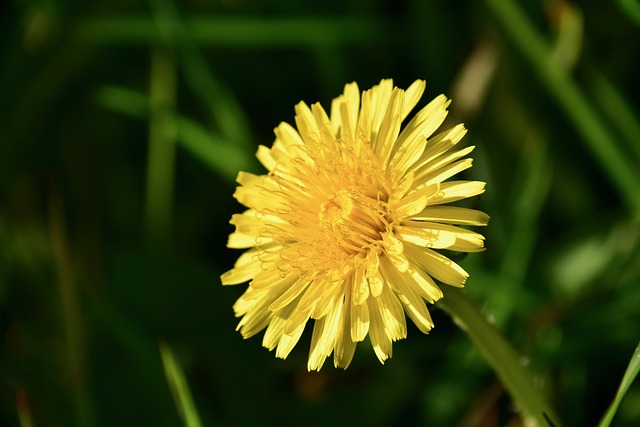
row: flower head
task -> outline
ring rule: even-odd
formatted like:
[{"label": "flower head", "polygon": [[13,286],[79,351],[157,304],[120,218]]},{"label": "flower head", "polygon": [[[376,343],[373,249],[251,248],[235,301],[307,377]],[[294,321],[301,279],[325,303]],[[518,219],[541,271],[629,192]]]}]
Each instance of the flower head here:
[{"label": "flower head", "polygon": [[240,172],[234,197],[249,209],[232,217],[236,230],[229,236],[228,247],[247,249],[238,259],[234,268],[222,275],[222,284],[229,285],[249,282],[247,290],[234,305],[235,314],[242,318],[237,327],[246,339],[266,328],[262,344],[270,350],[275,348],[277,357],[286,358],[298,341],[310,319],[314,322],[308,365],[308,370],[318,370],[333,351],[335,366],[346,368],[351,362],[357,343],[368,337],[381,363],[392,355],[392,342],[407,337],[405,313],[424,334],[434,327],[425,302],[433,303],[443,296],[435,280],[454,286],[462,287],[468,275],[461,267],[440,253],[438,249],[466,252],[481,251],[484,244],[484,236],[457,225],[486,225],[489,217],[480,211],[446,204],[483,193],[485,184],[477,181],[444,181],[471,166],[473,160],[464,157],[475,147],[453,150],[466,132],[462,124],[432,136],[445,119],[450,101],[442,94],[421,109],[402,130],[400,125],[420,99],[426,83],[417,80],[406,90],[394,88],[391,80],[382,80],[380,84],[360,94],[356,83],[346,84],[344,93],[333,101],[329,117],[319,103],[309,107],[302,101],[296,107],[296,128],[282,122],[275,130],[276,139],[271,149],[260,145],[257,156],[269,173],[261,176]]}]

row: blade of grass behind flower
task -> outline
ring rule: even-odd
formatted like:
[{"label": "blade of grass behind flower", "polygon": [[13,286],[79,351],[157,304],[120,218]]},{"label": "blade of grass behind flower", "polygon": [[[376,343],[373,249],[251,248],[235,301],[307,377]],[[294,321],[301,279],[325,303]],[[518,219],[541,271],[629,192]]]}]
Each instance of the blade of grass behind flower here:
[{"label": "blade of grass behind flower", "polygon": [[[500,250],[502,260],[498,275],[484,276],[476,276],[494,290],[484,297],[491,308],[491,313],[497,325],[507,325],[516,313],[521,310],[530,296],[529,291],[524,287],[538,240],[540,228],[539,220],[541,211],[547,197],[552,178],[551,165],[547,148],[548,144],[547,138],[536,133],[527,138],[520,154],[513,183],[508,191],[510,195],[508,204],[511,209],[505,210],[502,223],[505,228],[503,232],[505,241]],[[533,123],[533,128],[540,128]],[[512,302],[518,301],[519,305]]]},{"label": "blade of grass behind flower", "polygon": [[615,397],[604,416],[597,427],[608,427],[611,423],[616,413],[619,406],[628,390],[640,371],[640,342],[637,346],[625,373]]},{"label": "blade of grass behind flower", "polygon": [[546,198],[551,182],[552,173],[547,151],[548,139],[537,135],[529,137],[524,147],[517,173],[511,193],[512,207],[511,218],[513,222],[510,226],[511,234],[502,260],[501,275],[514,284],[520,284],[524,280],[535,244],[538,235],[539,215]]},{"label": "blade of grass behind flower", "polygon": [[[242,147],[228,143],[222,138],[195,121],[182,115],[176,115],[175,119],[177,128],[177,140],[179,145],[229,183],[234,183],[238,170],[256,171],[259,169],[252,153],[246,147]],[[103,106],[112,110],[140,120],[147,120],[149,116],[148,96],[130,89],[112,86],[104,86],[97,93],[98,102]]]},{"label": "blade of grass behind flower", "polygon": [[638,26],[640,27],[640,3],[636,0],[618,0],[617,2],[619,7],[627,16],[631,20]]},{"label": "blade of grass behind flower", "polygon": [[72,256],[69,246],[65,215],[63,204],[63,196],[57,183],[53,182],[50,188],[49,209],[49,220],[50,236],[56,269],[63,331],[65,342],[66,369],[64,373],[69,383],[69,389],[76,425],[94,425],[93,407],[86,380],[88,368],[84,330],[84,325],[82,309],[80,303],[78,281],[75,276],[75,270]]},{"label": "blade of grass behind flower", "polygon": [[607,117],[609,121],[626,141],[628,147],[635,155],[638,163],[640,160],[640,122],[638,113],[634,111],[627,99],[623,96],[606,76],[591,66],[588,76],[588,84],[592,96],[596,101],[597,105],[604,106],[601,110]]},{"label": "blade of grass behind flower", "polygon": [[542,83],[564,112],[582,138],[582,140],[616,187],[623,198],[632,210],[636,217],[640,217],[640,177],[637,173],[636,162],[631,161],[618,147],[614,138],[599,116],[589,103],[583,93],[559,63],[553,61],[548,45],[516,3],[510,0],[485,0],[486,4],[509,39],[519,50],[535,72]]},{"label": "blade of grass behind flower", "polygon": [[450,314],[455,322],[464,330],[488,363],[496,373],[503,385],[522,410],[524,418],[538,426],[549,426],[549,420],[559,427],[559,420],[550,406],[536,388],[531,374],[522,363],[521,358],[515,350],[493,325],[489,323],[484,315],[470,299],[459,289],[443,285],[444,298],[437,303]]},{"label": "blade of grass behind flower", "polygon": [[235,144],[247,146],[251,144],[252,139],[249,129],[249,123],[239,103],[232,93],[220,83],[208,65],[199,47],[193,40],[189,29],[183,22],[173,2],[169,0],[151,0],[150,4],[158,29],[166,44],[173,49],[185,74],[186,80],[193,94],[208,111],[216,127],[225,139]]},{"label": "blade of grass behind flower", "polygon": [[[189,28],[191,40],[199,46],[212,46],[230,48],[238,48],[325,47],[341,45],[374,45],[384,40],[390,34],[381,32],[381,22],[374,18],[344,17],[284,17],[274,16],[267,20],[257,17],[229,17],[189,16],[184,19],[184,25]],[[155,20],[146,17],[120,16],[116,18],[84,19],[77,29],[77,39],[94,44],[119,45],[140,45],[149,46],[163,39],[159,33]]]},{"label": "blade of grass behind flower", "polygon": [[166,377],[170,387],[176,405],[186,427],[202,427],[199,415],[195,406],[183,372],[179,364],[175,359],[170,347],[161,339],[159,345],[161,355]]},{"label": "blade of grass behind flower", "polygon": [[147,242],[150,247],[166,247],[170,237],[171,220],[173,208],[173,195],[175,168],[175,153],[177,126],[174,113],[176,93],[176,84],[175,65],[171,56],[166,48],[156,48],[151,51],[150,90],[149,101],[150,115],[149,119],[149,134],[147,164],[145,216],[145,227]]}]

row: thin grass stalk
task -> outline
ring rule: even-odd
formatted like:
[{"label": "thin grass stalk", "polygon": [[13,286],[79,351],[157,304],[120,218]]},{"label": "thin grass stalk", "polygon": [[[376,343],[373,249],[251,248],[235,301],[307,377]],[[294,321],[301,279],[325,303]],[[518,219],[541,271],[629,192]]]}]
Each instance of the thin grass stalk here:
[{"label": "thin grass stalk", "polygon": [[176,81],[174,60],[167,49],[159,47],[152,50],[151,57],[150,88],[150,111],[148,157],[146,188],[146,204],[145,221],[147,242],[152,247],[165,247],[169,242],[173,207],[176,140],[177,128],[173,111],[175,104]]},{"label": "thin grass stalk", "polygon": [[82,426],[94,425],[92,405],[86,383],[87,365],[82,315],[78,293],[77,281],[74,276],[72,261],[67,242],[67,236],[61,195],[56,186],[52,185],[49,207],[50,239],[57,271],[58,290],[60,298],[63,331],[65,336],[66,352],[66,370],[65,375],[68,379],[71,397],[71,403],[75,419],[75,425]]}]

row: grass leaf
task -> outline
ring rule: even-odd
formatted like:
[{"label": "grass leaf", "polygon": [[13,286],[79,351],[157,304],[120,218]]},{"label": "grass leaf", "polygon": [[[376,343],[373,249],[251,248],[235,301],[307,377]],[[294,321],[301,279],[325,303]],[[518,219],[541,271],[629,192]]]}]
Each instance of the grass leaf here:
[{"label": "grass leaf", "polygon": [[170,387],[174,400],[186,427],[201,427],[202,425],[200,418],[194,403],[182,369],[176,360],[170,347],[161,339],[159,345],[161,355],[166,377]]},{"label": "grass leaf", "polygon": [[615,415],[620,404],[640,370],[640,342],[635,350],[630,362],[624,375],[616,395],[613,401],[609,407],[603,418],[599,423],[599,427],[608,427],[611,423]]}]

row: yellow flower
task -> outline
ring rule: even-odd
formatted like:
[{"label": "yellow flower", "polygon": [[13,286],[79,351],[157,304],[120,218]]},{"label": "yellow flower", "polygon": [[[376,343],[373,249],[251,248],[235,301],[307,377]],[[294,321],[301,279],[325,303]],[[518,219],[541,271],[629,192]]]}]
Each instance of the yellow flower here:
[{"label": "yellow flower", "polygon": [[401,131],[401,124],[421,97],[425,87],[424,81],[416,81],[406,91],[393,86],[392,80],[382,80],[380,84],[360,94],[356,83],[347,84],[343,94],[332,102],[330,118],[318,103],[309,107],[302,101],[296,107],[296,128],[282,122],[275,130],[276,139],[271,149],[260,145],[256,156],[269,172],[261,176],[240,172],[234,197],[249,209],[231,219],[236,228],[227,241],[230,248],[249,248],[238,259],[234,268],[222,275],[222,284],[229,285],[250,281],[246,291],[234,305],[235,315],[242,318],[237,327],[246,339],[266,328],[262,344],[281,358],[286,358],[298,341],[309,319],[314,319],[308,370],[318,370],[333,351],[335,366],[345,368],[350,364],[357,344],[368,336],[381,363],[392,355],[392,342],[407,337],[405,312],[423,333],[428,333],[433,326],[425,301],[433,303],[442,297],[442,292],[434,280],[457,287],[463,286],[468,275],[461,267],[437,251],[441,249],[465,252],[481,251],[484,245],[484,236],[456,225],[486,225],[489,217],[480,211],[445,204],[483,193],[485,184],[477,181],[444,181],[471,166],[473,160],[464,157],[475,147],[452,150],[467,131],[462,124],[431,137],[445,119],[450,101],[442,94],[424,107]]}]

